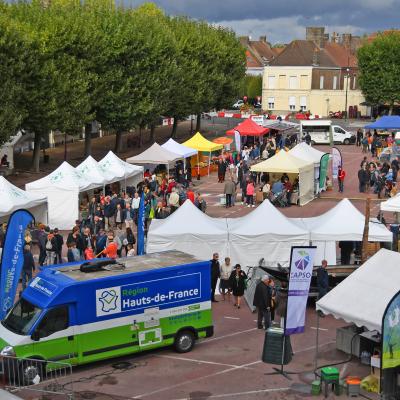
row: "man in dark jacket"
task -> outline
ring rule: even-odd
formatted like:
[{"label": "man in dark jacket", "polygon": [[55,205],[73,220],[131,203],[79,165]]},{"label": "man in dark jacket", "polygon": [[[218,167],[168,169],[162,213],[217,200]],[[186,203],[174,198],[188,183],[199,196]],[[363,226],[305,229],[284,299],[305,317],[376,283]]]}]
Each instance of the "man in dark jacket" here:
[{"label": "man in dark jacket", "polygon": [[42,267],[46,259],[46,248],[47,234],[45,231],[45,227],[44,225],[40,225],[39,234],[38,232],[38,236],[39,252],[40,250],[39,257],[39,265]]},{"label": "man in dark jacket", "polygon": [[257,285],[255,291],[254,297],[253,304],[257,309],[258,314],[257,321],[257,325],[258,329],[263,329],[263,320],[265,330],[268,329],[271,323],[271,289],[269,285],[270,278],[267,274],[262,277],[262,279]]},{"label": "man in dark jacket", "polygon": [[57,264],[61,264],[62,262],[62,247],[64,243],[64,241],[63,237],[59,232],[58,228],[55,228],[54,231],[54,236],[56,243],[56,262]]},{"label": "man in dark jacket", "polygon": [[226,171],[227,167],[227,163],[224,159],[220,159],[218,163],[218,182],[220,183],[224,182],[225,178]]},{"label": "man in dark jacket", "polygon": [[366,189],[366,186],[370,179],[369,176],[368,172],[366,169],[366,165],[364,164],[358,172],[359,187],[359,191],[360,193],[364,193]]},{"label": "man in dark jacket", "polygon": [[317,272],[317,281],[318,295],[318,299],[321,299],[328,292],[329,288],[329,278],[328,273],[326,269],[327,265],[327,261],[326,260],[322,260],[321,265],[318,269]]},{"label": "man in dark jacket", "polygon": [[26,287],[28,282],[29,283],[32,279],[33,272],[35,269],[35,265],[33,256],[31,252],[30,247],[29,245],[25,245],[24,248],[24,259],[22,271],[22,285],[23,291]]},{"label": "man in dark jacket", "polygon": [[218,279],[220,276],[220,265],[218,260],[219,258],[218,252],[213,254],[213,258],[211,261],[211,301],[214,302],[218,302],[215,298],[215,292],[217,284]]}]

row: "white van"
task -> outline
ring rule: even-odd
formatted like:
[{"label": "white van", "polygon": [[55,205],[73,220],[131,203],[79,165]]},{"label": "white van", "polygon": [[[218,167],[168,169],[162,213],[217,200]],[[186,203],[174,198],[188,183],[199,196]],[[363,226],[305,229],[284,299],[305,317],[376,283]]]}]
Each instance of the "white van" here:
[{"label": "white van", "polygon": [[332,131],[333,142],[339,144],[354,144],[356,140],[356,136],[352,133],[347,131],[343,128],[337,125],[332,125],[332,121],[328,120],[302,120],[300,127],[300,136],[303,140],[307,132],[311,137],[311,144],[330,144],[330,135]]}]

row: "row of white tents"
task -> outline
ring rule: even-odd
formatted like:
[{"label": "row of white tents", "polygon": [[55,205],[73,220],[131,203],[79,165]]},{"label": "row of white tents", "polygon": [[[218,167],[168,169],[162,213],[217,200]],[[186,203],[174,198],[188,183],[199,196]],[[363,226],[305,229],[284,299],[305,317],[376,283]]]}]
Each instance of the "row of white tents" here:
[{"label": "row of white tents", "polygon": [[[75,168],[65,161],[58,168],[48,175],[38,180],[26,184],[26,195],[35,198],[41,197],[47,199],[47,221],[39,216],[35,215],[36,220],[47,224],[54,229],[56,227],[62,230],[69,230],[74,224],[79,217],[80,194],[91,191],[96,188],[104,188],[105,185],[120,181],[124,187],[135,185],[142,180],[143,172],[143,167],[132,165],[118,158],[113,152],[109,151],[103,159],[98,162],[90,156]],[[21,204],[22,207],[29,208],[27,204]]]},{"label": "row of white tents", "polygon": [[[320,263],[322,259],[327,259],[330,265],[336,265],[336,242],[341,240],[354,241],[362,241],[364,226],[364,216],[348,199],[344,199],[327,212],[317,217],[311,218],[287,218],[267,200],[246,216],[234,219],[228,218],[213,218],[204,214],[188,200],[176,211],[170,216],[163,220],[153,220],[150,226],[147,241],[147,252],[150,253],[174,249],[186,252],[202,259],[209,259],[214,252],[219,252],[221,257],[230,256],[234,263],[239,263],[243,266],[258,265],[259,260],[263,258],[270,264],[288,266],[291,246],[302,246],[312,244],[318,247],[316,263]],[[392,242],[392,234],[384,225],[375,220],[371,220],[369,227],[369,235],[368,240],[372,242]]]}]

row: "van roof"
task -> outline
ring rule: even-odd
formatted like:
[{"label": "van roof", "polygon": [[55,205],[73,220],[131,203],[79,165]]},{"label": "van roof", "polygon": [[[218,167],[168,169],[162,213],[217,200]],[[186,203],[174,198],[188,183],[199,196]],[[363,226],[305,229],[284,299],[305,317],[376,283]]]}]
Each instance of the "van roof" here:
[{"label": "van roof", "polygon": [[112,259],[109,264],[104,265],[101,270],[90,272],[82,272],[80,269],[80,264],[54,268],[58,272],[76,281],[87,281],[96,279],[128,274],[167,267],[183,265],[205,261],[183,252],[172,250],[174,251],[168,251],[149,254],[142,256],[122,258],[116,260],[115,264]]},{"label": "van roof", "polygon": [[332,124],[332,121],[330,120],[324,120],[318,119],[316,120],[302,120],[301,122],[301,126],[327,126]]}]

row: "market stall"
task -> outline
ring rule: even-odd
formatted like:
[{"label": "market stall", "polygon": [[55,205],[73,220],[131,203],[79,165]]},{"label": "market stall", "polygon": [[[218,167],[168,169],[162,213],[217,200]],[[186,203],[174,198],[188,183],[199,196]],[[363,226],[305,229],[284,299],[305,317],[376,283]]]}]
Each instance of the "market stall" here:
[{"label": "market stall", "polygon": [[110,184],[116,182],[123,182],[125,188],[128,186],[136,186],[139,182],[143,180],[143,167],[135,165],[125,162],[118,157],[110,150],[105,157],[98,162],[99,167],[102,173],[106,179],[106,184]]},{"label": "market stall", "polygon": [[47,196],[48,204],[48,223],[51,228],[58,228],[62,230],[67,230],[71,229],[75,222],[79,217],[79,194],[89,189],[92,185],[92,182],[84,180],[74,167],[64,161],[57,169],[48,175],[38,180],[26,184],[26,190],[29,194],[33,194],[39,196]]},{"label": "market stall", "polygon": [[[290,218],[290,220],[298,226],[309,231],[312,244],[317,246],[316,262],[319,264],[322,259],[326,259],[329,265],[337,265],[336,246],[336,242],[343,241],[354,241],[361,242],[363,237],[365,218],[363,214],[347,199],[343,199],[338,204],[328,211],[320,216],[308,218]],[[392,242],[392,233],[382,224],[378,220],[374,219],[369,222],[369,233],[368,240],[371,242]]]},{"label": "market stall", "polygon": [[161,164],[166,166],[168,175],[169,175],[169,165],[174,162],[182,158],[182,156],[167,149],[163,147],[156,143],[153,144],[153,145],[143,152],[136,156],[131,157],[127,159],[127,163],[133,164],[152,165],[156,166]]},{"label": "market stall", "polygon": [[259,125],[256,123],[250,118],[246,119],[242,122],[232,129],[229,130],[225,133],[228,135],[235,135],[235,131],[239,132],[240,136],[254,136],[261,137],[268,133],[269,129]]},{"label": "market stall", "polygon": [[160,146],[163,148],[173,153],[177,154],[183,159],[184,159],[188,158],[197,154],[198,152],[196,149],[190,148],[181,144],[170,138],[167,142]]},{"label": "market stall", "polygon": [[299,227],[272,205],[269,200],[265,200],[262,204],[253,211],[242,218],[228,219],[229,245],[229,253],[232,259],[241,264],[243,268],[247,266],[254,266],[258,265],[260,259],[264,258],[266,263],[276,268],[278,262],[283,266],[288,266],[292,246],[304,246],[309,244],[309,232]]},{"label": "market stall", "polygon": [[214,252],[220,252],[221,258],[227,255],[228,234],[226,224],[226,219],[211,218],[199,210],[190,200],[186,200],[176,211],[167,218],[162,220],[153,219],[150,226],[147,238],[147,253],[151,253],[169,250],[178,250],[186,252],[204,260],[211,259]]},{"label": "market stall", "polygon": [[1,200],[0,205],[0,222],[6,222],[11,214],[18,209],[26,209],[30,211],[35,218],[36,222],[47,224],[47,197],[43,194],[38,194],[27,192],[15,186],[2,176],[0,176],[0,196]]},{"label": "market stall", "polygon": [[189,148],[198,150],[197,157],[197,165],[193,165],[197,170],[198,177],[204,170],[201,171],[202,166],[200,164],[201,161],[199,156],[199,152],[208,153],[208,158],[207,163],[203,166],[207,168],[206,170],[209,176],[210,171],[211,157],[211,153],[222,149],[224,145],[214,143],[208,140],[201,135],[198,131],[194,136],[182,144],[183,145]]},{"label": "market stall", "polygon": [[397,194],[397,195],[385,201],[380,203],[380,207],[381,211],[385,211],[390,212],[400,213],[400,193]]},{"label": "market stall", "polygon": [[283,150],[281,150],[274,156],[251,167],[251,171],[256,172],[265,172],[270,174],[271,184],[280,179],[283,173],[287,173],[292,183],[297,177],[299,180],[298,200],[300,206],[304,205],[314,199],[314,164],[309,161],[305,161],[298,158]]},{"label": "market stall", "polygon": [[98,163],[92,156],[88,156],[83,162],[76,167],[77,172],[81,175],[82,178],[92,184],[87,188],[90,189],[100,187],[104,187],[105,184],[108,183],[106,178],[103,173]]}]

